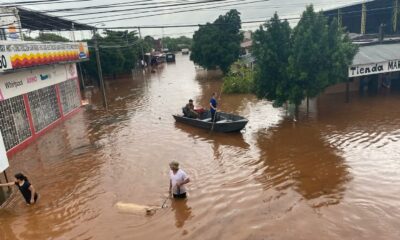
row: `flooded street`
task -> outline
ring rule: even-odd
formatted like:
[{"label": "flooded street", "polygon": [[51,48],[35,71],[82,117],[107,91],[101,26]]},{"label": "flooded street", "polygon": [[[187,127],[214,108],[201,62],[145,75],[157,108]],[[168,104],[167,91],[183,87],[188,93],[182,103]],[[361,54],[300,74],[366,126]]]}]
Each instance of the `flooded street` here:
[{"label": "flooded street", "polygon": [[[32,207],[26,207],[19,193],[13,194],[11,202],[0,210],[0,240],[27,239],[219,239],[398,239],[400,216],[400,94],[369,96],[353,96],[350,104],[345,104],[343,95],[326,95],[311,104],[311,111],[307,117],[303,110],[297,123],[286,117],[286,110],[273,108],[270,102],[257,100],[253,95],[221,95],[220,110],[244,116],[250,120],[244,132],[236,134],[213,133],[176,123],[171,114],[179,113],[190,97],[194,99],[195,106],[207,106],[212,92],[220,92],[221,82],[217,76],[196,69],[188,56],[177,55],[176,63],[160,66],[156,73],[131,76],[107,82],[110,112],[103,111],[99,92],[94,88],[91,97],[93,108],[85,109],[58,126],[10,160],[9,176],[18,171],[24,171],[42,196],[39,203]],[[173,160],[179,161],[192,180],[188,185],[189,197],[184,201],[167,201],[168,208],[160,209],[152,216],[121,212],[113,206],[119,201],[138,204],[161,206],[166,197],[169,185],[168,163]]]}]

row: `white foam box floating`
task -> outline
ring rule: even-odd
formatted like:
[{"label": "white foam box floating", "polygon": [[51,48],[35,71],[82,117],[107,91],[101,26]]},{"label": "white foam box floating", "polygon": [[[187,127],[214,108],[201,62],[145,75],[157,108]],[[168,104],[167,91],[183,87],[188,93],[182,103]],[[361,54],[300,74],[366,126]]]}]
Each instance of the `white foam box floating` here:
[{"label": "white foam box floating", "polygon": [[115,205],[116,208],[120,211],[129,213],[140,214],[153,214],[159,207],[150,206],[144,205],[140,205],[132,203],[117,202]]}]

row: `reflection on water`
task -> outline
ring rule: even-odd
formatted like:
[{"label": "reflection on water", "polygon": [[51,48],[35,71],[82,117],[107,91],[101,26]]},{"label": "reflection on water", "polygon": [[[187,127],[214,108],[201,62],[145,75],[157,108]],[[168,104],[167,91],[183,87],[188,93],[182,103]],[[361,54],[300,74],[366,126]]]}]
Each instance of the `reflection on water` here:
[{"label": "reflection on water", "polygon": [[338,204],[345,190],[345,183],[350,180],[349,173],[342,157],[338,154],[337,150],[324,141],[320,130],[313,124],[309,124],[301,122],[295,124],[290,120],[285,120],[277,127],[271,128],[267,136],[260,135],[258,139],[258,146],[262,150],[260,160],[264,164],[263,173],[257,178],[263,185],[266,190],[272,187],[277,187],[281,190],[292,188],[301,194],[305,199],[310,200],[309,203],[318,207],[333,204]]},{"label": "reflection on water", "polygon": [[[19,193],[14,191],[11,202],[0,211],[0,239],[208,239],[397,239],[400,234],[398,223],[400,216],[399,204],[400,134],[400,95],[395,93],[385,96],[365,97],[353,96],[350,104],[345,104],[343,95],[324,96],[311,103],[311,112],[307,115],[303,110],[299,122],[292,122],[284,109],[276,109],[268,102],[245,94],[233,95],[223,94],[219,96],[220,110],[241,115],[250,120],[243,133],[233,134],[213,133],[174,122],[172,114],[179,113],[190,97],[195,100],[195,105],[207,107],[212,92],[220,93],[221,81],[219,73],[196,69],[186,56],[177,55],[176,64],[163,64],[153,72],[137,73],[106,82],[110,111],[106,112],[102,109],[101,95],[97,89],[87,90],[93,106],[82,111],[54,129],[11,159],[10,173],[21,171],[26,173],[42,196],[35,207],[26,207]],[[185,201],[173,201],[167,209],[159,209],[153,216],[123,214],[112,207],[119,201],[144,205],[161,206],[169,186],[168,163],[177,159],[192,181],[188,185],[189,198]]]},{"label": "reflection on water", "polygon": [[174,199],[171,204],[171,212],[172,210],[175,214],[175,221],[176,219],[175,226],[178,228],[182,228],[184,225],[186,220],[190,219],[192,216],[192,212],[190,207],[188,207],[187,203],[187,199],[178,200]]}]

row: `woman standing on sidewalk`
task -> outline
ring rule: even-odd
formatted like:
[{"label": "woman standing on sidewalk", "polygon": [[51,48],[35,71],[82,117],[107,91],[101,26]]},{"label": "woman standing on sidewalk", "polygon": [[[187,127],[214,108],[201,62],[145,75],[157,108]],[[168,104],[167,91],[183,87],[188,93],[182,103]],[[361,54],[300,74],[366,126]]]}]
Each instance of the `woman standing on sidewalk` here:
[{"label": "woman standing on sidewalk", "polygon": [[29,181],[27,177],[21,173],[16,173],[15,176],[16,181],[2,184],[0,184],[0,187],[6,187],[13,186],[13,185],[17,186],[24,198],[27,204],[27,205],[31,205],[35,204],[38,198],[38,194],[33,186]]}]

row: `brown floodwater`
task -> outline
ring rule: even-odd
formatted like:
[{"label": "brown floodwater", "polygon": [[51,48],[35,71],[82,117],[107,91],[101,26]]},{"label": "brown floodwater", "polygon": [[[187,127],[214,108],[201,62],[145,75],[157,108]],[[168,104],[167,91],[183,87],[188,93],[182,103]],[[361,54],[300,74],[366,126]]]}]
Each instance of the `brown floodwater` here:
[{"label": "brown floodwater", "polygon": [[[217,75],[196,69],[186,56],[177,56],[176,64],[166,64],[158,68],[156,73],[137,74],[107,82],[110,111],[106,112],[102,109],[99,91],[93,88],[85,93],[92,103],[92,108],[86,108],[49,132],[33,144],[10,159],[9,175],[17,171],[25,171],[42,196],[39,203],[32,207],[26,207],[19,193],[14,193],[10,202],[0,210],[0,239],[83,239],[276,239],[399,239],[400,233],[400,94],[369,96],[352,96],[351,103],[345,104],[343,95],[325,95],[312,102],[307,115],[303,108],[297,123],[282,109],[273,108],[270,102],[258,100],[252,95],[221,95],[220,104],[222,110],[243,115],[250,121],[243,133],[233,134],[214,133],[175,123],[171,114],[181,112],[181,107],[192,97],[197,105],[207,106],[211,92],[220,92],[221,81]],[[160,209],[152,216],[119,211],[114,206],[118,201],[146,205],[162,205],[168,190],[168,162],[178,160],[191,179],[188,199],[184,201],[167,201],[167,208]]]}]

